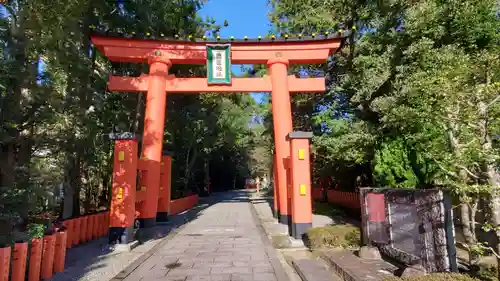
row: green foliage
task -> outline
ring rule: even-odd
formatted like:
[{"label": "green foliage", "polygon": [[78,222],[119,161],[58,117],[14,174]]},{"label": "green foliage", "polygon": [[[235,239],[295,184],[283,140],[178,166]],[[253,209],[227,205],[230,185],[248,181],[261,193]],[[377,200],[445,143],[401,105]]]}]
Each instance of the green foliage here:
[{"label": "green foliage", "polygon": [[389,277],[383,280],[386,281],[399,281],[397,280],[404,281],[450,281],[479,281],[479,279],[474,278],[464,274],[452,273],[438,273],[434,274],[430,274],[425,276],[411,277],[406,277],[402,278],[396,277]]},{"label": "green foliage", "polygon": [[491,266],[486,268],[482,267],[479,270],[476,274],[474,274],[472,275],[483,281],[498,281],[497,274],[497,269],[495,266]]},{"label": "green foliage", "polygon": [[31,238],[41,238],[44,236],[45,230],[45,225],[41,224],[32,223],[28,225],[28,233]]},{"label": "green foliage", "polygon": [[379,186],[385,186],[407,188],[413,188],[417,186],[417,178],[414,173],[408,158],[408,152],[403,141],[399,140],[392,140],[394,141],[382,143],[380,149],[376,150],[375,156],[373,162],[373,174],[375,183]]},{"label": "green foliage", "polygon": [[307,239],[312,249],[318,249],[328,247],[333,247],[337,248],[340,247],[344,248],[349,247],[355,247],[360,245],[360,232],[359,228],[352,225],[346,224],[340,224],[338,225],[334,225],[322,227],[318,227],[308,230],[307,234]]}]

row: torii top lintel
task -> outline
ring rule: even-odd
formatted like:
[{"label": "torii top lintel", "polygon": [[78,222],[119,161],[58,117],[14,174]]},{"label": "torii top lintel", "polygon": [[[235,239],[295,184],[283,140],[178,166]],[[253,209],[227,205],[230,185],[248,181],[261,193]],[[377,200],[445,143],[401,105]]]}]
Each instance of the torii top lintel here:
[{"label": "torii top lintel", "polygon": [[269,38],[247,39],[226,39],[208,40],[204,39],[184,40],[160,37],[128,35],[113,33],[94,32],[91,36],[92,43],[107,57],[112,61],[121,62],[133,62],[140,63],[147,62],[149,55],[153,52],[159,50],[166,54],[173,64],[206,64],[206,44],[231,43],[231,63],[236,64],[265,64],[268,60],[279,57],[287,60],[292,64],[316,64],[325,62],[332,53],[340,48],[347,32],[296,38]]}]

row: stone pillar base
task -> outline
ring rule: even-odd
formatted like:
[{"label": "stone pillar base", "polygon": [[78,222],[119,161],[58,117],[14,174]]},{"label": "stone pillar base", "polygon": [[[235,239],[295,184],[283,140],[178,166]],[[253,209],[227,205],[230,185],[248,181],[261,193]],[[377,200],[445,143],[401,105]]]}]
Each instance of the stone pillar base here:
[{"label": "stone pillar base", "polygon": [[279,223],[286,225],[290,225],[291,223],[291,216],[287,215],[285,215],[279,214]]},{"label": "stone pillar base", "polygon": [[405,268],[401,276],[402,277],[422,276],[427,275],[427,273],[426,269],[422,266],[423,265],[418,264],[416,265],[412,265],[408,267]]},{"label": "stone pillar base", "polygon": [[156,222],[159,223],[164,222],[168,222],[169,220],[169,216],[168,212],[158,212],[156,218]]},{"label": "stone pillar base", "polygon": [[379,249],[375,247],[371,246],[362,246],[359,251],[359,254],[358,254],[361,259],[372,260],[380,260],[382,259],[381,256]]},{"label": "stone pillar base", "polygon": [[308,230],[312,228],[312,222],[308,223],[292,223],[292,237],[294,237],[296,239],[302,239],[304,234],[306,234]]},{"label": "stone pillar base", "polygon": [[108,243],[112,245],[116,245],[120,244],[125,245],[130,243],[134,241],[134,237],[133,236],[134,230],[133,226],[127,228],[117,227],[110,227],[108,236],[109,238]]},{"label": "stone pillar base", "polygon": [[155,226],[156,224],[156,217],[152,217],[154,218],[139,218],[138,220],[139,224],[139,228],[151,228]]}]

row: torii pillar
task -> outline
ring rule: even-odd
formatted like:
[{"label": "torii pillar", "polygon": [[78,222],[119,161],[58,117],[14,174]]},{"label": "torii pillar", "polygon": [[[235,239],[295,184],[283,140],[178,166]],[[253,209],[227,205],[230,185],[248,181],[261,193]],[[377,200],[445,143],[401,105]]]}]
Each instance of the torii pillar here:
[{"label": "torii pillar", "polygon": [[289,191],[290,193],[287,174],[290,170],[285,167],[285,161],[290,153],[290,144],[287,138],[288,134],[293,131],[290,93],[288,86],[288,70],[289,60],[280,58],[269,59],[267,63],[269,68],[272,84],[272,90],[271,94],[274,134],[276,151],[275,153],[276,169],[276,175],[279,200],[278,220],[281,224],[291,225],[291,207],[288,203]]},{"label": "torii pillar", "polygon": [[156,223],[158,204],[160,180],[160,170],[162,158],[162,153],[164,129],[166,106],[166,100],[167,96],[166,91],[168,72],[169,68],[172,64],[170,60],[160,51],[155,51],[149,57],[148,62],[150,66],[148,84],[148,88],[146,96],[146,108],[144,120],[144,130],[141,157],[147,164],[147,171],[144,175],[144,182],[146,189],[146,196],[144,202],[142,202],[138,217],[141,228],[152,228]]}]

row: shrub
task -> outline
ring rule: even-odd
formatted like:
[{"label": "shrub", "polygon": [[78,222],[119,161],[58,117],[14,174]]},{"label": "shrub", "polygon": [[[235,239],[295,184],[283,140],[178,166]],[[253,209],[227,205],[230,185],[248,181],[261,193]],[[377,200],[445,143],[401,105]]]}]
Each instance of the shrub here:
[{"label": "shrub", "polygon": [[314,228],[310,229],[307,233],[307,239],[309,243],[311,248],[315,249],[327,247],[346,247],[359,246],[360,242],[360,231],[358,227],[348,224],[344,224],[342,225],[333,225],[321,227]]},{"label": "shrub", "polygon": [[43,224],[31,223],[27,225],[29,236],[32,238],[42,238],[44,235],[45,229],[45,225]]},{"label": "shrub", "polygon": [[474,278],[467,275],[455,273],[437,273],[435,274],[430,274],[425,276],[411,277],[406,277],[402,278],[396,277],[389,277],[383,280],[384,281],[481,281],[478,279]]},{"label": "shrub", "polygon": [[497,274],[497,269],[495,266],[491,266],[487,267],[488,266],[481,266],[478,268],[480,269],[475,272],[471,273],[471,275],[480,279],[480,280],[487,281],[498,281]]}]

